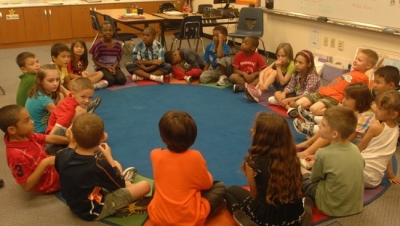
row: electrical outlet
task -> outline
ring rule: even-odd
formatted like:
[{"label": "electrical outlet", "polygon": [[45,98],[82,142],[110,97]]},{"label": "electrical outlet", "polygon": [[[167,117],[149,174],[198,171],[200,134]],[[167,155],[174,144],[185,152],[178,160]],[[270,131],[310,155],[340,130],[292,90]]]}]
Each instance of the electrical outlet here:
[{"label": "electrical outlet", "polygon": [[329,40],[329,38],[328,37],[324,37],[323,44],[324,46],[328,46]]},{"label": "electrical outlet", "polygon": [[335,48],[335,44],[336,40],[335,38],[331,38],[330,46],[331,48]]},{"label": "electrical outlet", "polygon": [[338,49],[339,51],[343,51],[344,49],[344,40],[338,40]]}]

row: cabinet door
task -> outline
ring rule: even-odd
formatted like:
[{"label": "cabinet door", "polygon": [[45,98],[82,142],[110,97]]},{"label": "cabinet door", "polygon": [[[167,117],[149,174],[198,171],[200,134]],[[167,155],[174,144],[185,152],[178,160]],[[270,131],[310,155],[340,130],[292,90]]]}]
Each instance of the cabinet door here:
[{"label": "cabinet door", "polygon": [[81,6],[71,6],[71,14],[72,28],[73,26],[72,33],[73,37],[76,38],[93,37],[95,36],[97,32],[92,28],[92,22],[90,16],[90,9],[93,7],[89,5],[83,5]]},{"label": "cabinet door", "polygon": [[[0,43],[13,43],[22,42],[26,41],[25,30],[24,13],[22,8],[17,8],[15,9],[0,9]],[[15,15],[10,18],[7,19],[7,15]]]},{"label": "cabinet door", "polygon": [[34,41],[49,40],[49,29],[48,22],[49,18],[48,11],[46,7],[26,7],[28,8],[24,8],[24,20],[25,24],[26,40],[29,41]]},{"label": "cabinet door", "polygon": [[51,40],[62,39],[67,39],[72,38],[72,32],[71,17],[70,6],[56,6],[52,7],[47,7],[48,21],[49,32],[50,38]]}]

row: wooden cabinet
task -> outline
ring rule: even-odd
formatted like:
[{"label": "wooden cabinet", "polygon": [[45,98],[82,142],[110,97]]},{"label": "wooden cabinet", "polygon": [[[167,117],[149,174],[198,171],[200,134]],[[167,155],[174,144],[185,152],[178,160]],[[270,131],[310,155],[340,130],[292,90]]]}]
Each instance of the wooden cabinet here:
[{"label": "wooden cabinet", "polygon": [[95,36],[97,32],[92,28],[92,23],[90,15],[90,9],[92,9],[92,5],[80,5],[78,6],[71,6],[71,16],[73,31],[72,29],[72,34],[74,38],[78,38],[93,37]]},{"label": "wooden cabinet", "polygon": [[[24,18],[24,13],[22,8],[14,8],[16,9],[8,8],[9,9],[5,8],[4,9],[0,9],[0,43],[15,43],[22,42],[26,41],[26,36],[25,29],[20,29],[25,27]],[[7,19],[7,15],[9,15],[8,17]],[[15,16],[10,16],[13,15]]]},{"label": "wooden cabinet", "polygon": [[25,29],[27,36],[27,41],[55,40],[60,39],[65,39],[72,38],[72,32],[71,17],[70,6],[54,6],[50,7],[36,7],[24,8],[25,24]]}]

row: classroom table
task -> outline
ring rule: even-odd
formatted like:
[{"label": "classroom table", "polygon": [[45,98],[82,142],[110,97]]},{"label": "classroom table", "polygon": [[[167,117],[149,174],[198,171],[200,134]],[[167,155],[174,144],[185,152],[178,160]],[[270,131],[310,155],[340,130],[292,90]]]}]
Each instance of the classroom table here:
[{"label": "classroom table", "polygon": [[[203,21],[202,26],[205,27],[214,27],[218,25],[237,24],[237,18],[233,19],[233,20],[219,16],[209,15],[211,16],[206,17],[202,14],[189,13],[188,16],[194,16],[199,15],[197,16],[202,16]],[[161,24],[161,32],[160,36],[161,40],[161,43],[164,47],[167,51],[167,47],[164,34],[165,32],[163,24],[164,21],[171,20],[183,20],[183,15],[168,15],[164,13],[153,13],[152,15],[165,19]]]},{"label": "classroom table", "polygon": [[[149,27],[149,24],[156,23],[162,25],[162,22],[166,19],[145,13],[142,15],[146,18],[142,19],[130,18],[123,18],[122,15],[126,14],[126,9],[124,8],[122,9],[101,9],[94,11],[99,15],[103,15],[101,16],[107,15],[111,16],[116,22],[126,25],[134,29],[141,31],[143,31],[145,27]],[[144,28],[140,27],[139,27],[135,25],[139,25],[140,24],[145,24]]]}]

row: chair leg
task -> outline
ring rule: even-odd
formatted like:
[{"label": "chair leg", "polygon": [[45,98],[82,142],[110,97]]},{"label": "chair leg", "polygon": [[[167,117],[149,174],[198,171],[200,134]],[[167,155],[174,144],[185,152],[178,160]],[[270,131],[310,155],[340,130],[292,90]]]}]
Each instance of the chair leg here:
[{"label": "chair leg", "polygon": [[[173,48],[173,45],[176,39],[174,37],[171,42],[171,48],[170,48],[172,52]],[[165,51],[167,51],[166,49]],[[166,45],[165,44],[165,46],[166,46]]]},{"label": "chair leg", "polygon": [[196,41],[196,54],[198,50],[199,41],[199,38],[198,38],[194,41]]},{"label": "chair leg", "polygon": [[190,49],[191,49],[191,46],[190,41],[191,40],[187,39],[188,44]]},{"label": "chair leg", "polygon": [[267,62],[266,63],[268,64],[268,52],[266,50],[265,45],[262,39],[263,38],[259,38],[260,42],[261,41],[263,47],[265,58],[266,56],[266,60]]},{"label": "chair leg", "polygon": [[0,91],[4,94],[2,95],[6,95],[6,93],[4,89],[0,86]]},{"label": "chair leg", "polygon": [[200,38],[202,45],[203,55],[205,53],[205,49],[203,40],[200,36]]},{"label": "chair leg", "polygon": [[91,46],[93,46],[93,45],[95,42],[99,34],[99,33],[98,31],[93,41]]}]

